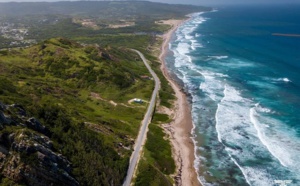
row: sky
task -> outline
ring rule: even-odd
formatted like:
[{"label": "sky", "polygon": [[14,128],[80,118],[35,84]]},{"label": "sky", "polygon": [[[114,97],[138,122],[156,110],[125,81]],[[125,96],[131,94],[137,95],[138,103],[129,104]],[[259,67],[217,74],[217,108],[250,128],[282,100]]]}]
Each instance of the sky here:
[{"label": "sky", "polygon": [[[293,4],[295,3],[300,4],[300,0],[147,0],[149,1],[166,3],[175,4],[184,4],[203,5],[215,5],[238,4]],[[0,0],[0,2],[9,2],[14,1],[21,2],[25,2],[32,1],[30,2],[43,1],[53,2],[56,1],[69,1],[67,0]]]},{"label": "sky", "polygon": [[185,4],[204,5],[214,5],[219,4],[223,5],[230,4],[289,4],[300,3],[300,0],[151,0],[149,1],[158,2],[168,3]]}]

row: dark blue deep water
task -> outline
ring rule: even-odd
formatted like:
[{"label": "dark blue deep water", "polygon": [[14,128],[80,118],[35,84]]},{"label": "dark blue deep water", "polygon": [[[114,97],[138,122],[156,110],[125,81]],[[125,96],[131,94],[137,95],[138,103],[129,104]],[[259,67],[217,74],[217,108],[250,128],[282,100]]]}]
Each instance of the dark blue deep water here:
[{"label": "dark blue deep water", "polygon": [[182,83],[191,100],[193,119],[195,127],[193,131],[196,153],[195,167],[197,170],[199,180],[205,185],[247,185],[262,186],[277,185],[278,180],[289,180],[287,185],[300,185],[300,37],[279,36],[275,34],[300,34],[300,6],[251,6],[249,7],[226,7],[207,13],[193,14],[191,19],[183,24],[174,35],[170,45],[170,55],[166,58],[169,71]]}]

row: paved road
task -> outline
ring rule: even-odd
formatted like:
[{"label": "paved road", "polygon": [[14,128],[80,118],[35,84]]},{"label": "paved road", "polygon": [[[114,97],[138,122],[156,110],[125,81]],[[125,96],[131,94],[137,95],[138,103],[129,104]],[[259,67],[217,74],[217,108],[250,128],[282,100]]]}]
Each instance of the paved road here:
[{"label": "paved road", "polygon": [[140,129],[133,154],[132,153],[131,158],[127,174],[127,176],[123,185],[124,186],[130,186],[131,181],[136,167],[139,160],[140,153],[144,144],[146,136],[146,133],[148,129],[148,126],[151,121],[152,116],[155,106],[156,101],[156,97],[160,88],[160,81],[156,74],[151,68],[146,59],[142,53],[136,50],[132,49],[132,51],[135,51],[140,57],[151,74],[152,75],[155,82],[155,87],[153,91],[149,106],[142,122],[142,125]]}]

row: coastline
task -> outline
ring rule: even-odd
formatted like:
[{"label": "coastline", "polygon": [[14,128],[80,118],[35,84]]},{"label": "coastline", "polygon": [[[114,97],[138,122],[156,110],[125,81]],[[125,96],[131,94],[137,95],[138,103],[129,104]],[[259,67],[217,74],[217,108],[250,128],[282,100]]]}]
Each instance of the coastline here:
[{"label": "coastline", "polygon": [[194,151],[194,143],[191,138],[192,136],[191,132],[194,126],[192,122],[191,109],[186,96],[181,90],[180,86],[170,77],[167,71],[165,63],[165,57],[168,51],[168,45],[174,32],[178,29],[179,26],[189,19],[184,20],[171,20],[165,21],[165,24],[169,24],[173,27],[163,35],[163,41],[160,56],[159,54],[159,59],[161,63],[161,70],[163,74],[170,84],[173,89],[175,93],[176,99],[174,103],[174,110],[172,110],[172,117],[173,121],[169,124],[164,125],[164,129],[170,136],[170,140],[172,145],[173,151],[173,157],[175,161],[176,165],[176,172],[175,179],[176,185],[183,186],[187,185],[192,186],[199,186],[201,185],[197,177],[196,171],[194,167],[194,162],[195,158]]}]

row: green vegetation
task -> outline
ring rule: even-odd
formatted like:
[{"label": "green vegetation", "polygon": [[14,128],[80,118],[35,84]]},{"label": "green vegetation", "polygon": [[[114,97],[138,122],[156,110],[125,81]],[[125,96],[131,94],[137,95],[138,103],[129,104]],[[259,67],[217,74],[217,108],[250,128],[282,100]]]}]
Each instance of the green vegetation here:
[{"label": "green vegetation", "polygon": [[161,122],[166,123],[170,120],[168,115],[167,114],[155,113],[155,114],[152,120],[153,123],[160,123]]},{"label": "green vegetation", "polygon": [[[136,43],[135,39],[144,38],[138,36],[153,36],[160,34],[169,29],[168,25],[156,24],[156,21],[167,19],[183,19],[188,14],[195,12],[211,10],[209,8],[187,5],[174,5],[159,3],[136,1],[122,1],[118,2],[96,1],[76,2],[50,2],[0,3],[0,48],[27,46],[31,44],[35,41],[40,42],[44,40],[56,37],[62,37],[74,40],[77,39],[83,42],[96,43],[101,44],[103,38],[108,36],[114,40],[109,45],[113,44],[118,38],[122,41],[116,43],[123,44],[128,48],[132,41]],[[1,28],[4,28],[4,35],[1,34]],[[124,35],[129,35],[129,37],[124,37]]]},{"label": "green vegetation", "polygon": [[[7,104],[15,104],[22,105],[27,112],[27,116],[34,116],[49,130],[47,135],[53,142],[53,150],[65,156],[72,164],[71,175],[82,185],[121,185],[126,173],[134,142],[146,109],[147,104],[131,104],[127,101],[137,97],[149,101],[153,87],[153,81],[141,77],[150,75],[138,55],[129,49],[132,48],[140,50],[150,62],[161,81],[161,89],[159,95],[160,104],[171,109],[174,92],[160,70],[160,64],[151,50],[161,44],[157,36],[169,29],[168,25],[156,24],[156,21],[170,19],[183,19],[188,13],[211,10],[203,7],[186,5],[171,5],[159,3],[135,1],[89,2],[66,2],[0,3],[0,102]],[[144,150],[144,155],[139,164],[136,185],[172,185],[173,181],[170,175],[174,173],[175,165],[171,155],[171,146],[159,124],[169,122],[168,116],[156,113],[149,128],[148,137]],[[1,128],[0,134],[8,135],[14,132],[24,131],[24,128],[12,125]],[[0,185],[16,185],[12,180],[0,175]],[[36,165],[35,156],[29,157],[22,155],[21,160],[32,165]],[[27,127],[25,131],[34,132]],[[13,47],[27,47],[17,49]]]},{"label": "green vegetation", "polygon": [[160,101],[160,105],[164,106],[168,108],[171,108],[172,106],[172,100],[176,99],[175,98],[174,92],[172,88],[167,80],[162,73],[162,72],[160,69],[160,65],[161,65],[157,60],[157,59],[151,59],[153,58],[154,57],[149,55],[149,56],[146,57],[149,58],[154,62],[152,63],[151,64],[152,68],[153,68],[160,79],[161,81],[161,88],[159,94]]},{"label": "green vegetation", "polygon": [[[131,152],[132,141],[136,136],[146,108],[142,105],[134,106],[126,102],[135,97],[149,100],[153,87],[153,81],[142,79],[142,75],[150,75],[135,53],[125,49],[117,48],[102,48],[92,45],[83,46],[75,42],[61,38],[47,40],[37,45],[24,49],[7,50],[1,53],[0,98],[1,102],[8,104],[18,103],[26,109],[29,115],[35,116],[44,125],[50,130],[49,136],[54,144],[54,149],[66,156],[74,164],[72,173],[79,182],[84,185],[106,185],[113,182],[120,186],[125,176]],[[11,126],[0,131],[9,133],[20,128]],[[31,157],[21,159],[28,163],[34,163]]]},{"label": "green vegetation", "polygon": [[170,176],[175,173],[175,163],[172,157],[172,151],[171,146],[169,140],[165,140],[166,135],[163,131],[159,123],[170,121],[168,115],[157,113],[155,113],[152,122],[149,126],[149,130],[147,135],[147,139],[146,143],[144,147],[144,153],[139,163],[138,168],[138,172],[137,176],[135,180],[135,186],[163,186],[172,185],[174,179]]}]

